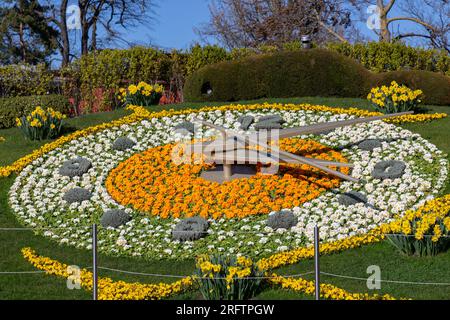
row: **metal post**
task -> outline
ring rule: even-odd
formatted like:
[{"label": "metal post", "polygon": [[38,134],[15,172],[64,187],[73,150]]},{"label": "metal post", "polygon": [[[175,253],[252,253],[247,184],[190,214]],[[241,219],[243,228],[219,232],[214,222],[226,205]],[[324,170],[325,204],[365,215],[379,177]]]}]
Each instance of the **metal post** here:
[{"label": "metal post", "polygon": [[317,224],[314,228],[314,251],[315,271],[315,299],[318,300],[320,299],[320,277],[319,258],[320,254],[319,247],[319,230],[317,226]]},{"label": "metal post", "polygon": [[232,165],[224,162],[223,165],[224,180],[227,181],[229,181],[231,179],[232,173]]},{"label": "metal post", "polygon": [[98,282],[97,261],[97,225],[94,223],[92,227],[92,240],[93,260],[93,300],[97,300],[98,298]]}]

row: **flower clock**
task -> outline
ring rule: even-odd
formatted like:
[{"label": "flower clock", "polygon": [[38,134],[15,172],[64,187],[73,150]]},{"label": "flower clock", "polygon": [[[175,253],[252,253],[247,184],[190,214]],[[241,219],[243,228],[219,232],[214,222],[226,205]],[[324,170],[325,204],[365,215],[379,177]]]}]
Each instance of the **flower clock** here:
[{"label": "flower clock", "polygon": [[446,181],[448,165],[445,154],[419,135],[389,123],[378,121],[337,128],[329,131],[279,140],[279,149],[301,156],[331,162],[352,163],[352,167],[333,168],[356,178],[359,182],[345,181],[304,164],[282,163],[275,174],[263,174],[259,165],[254,168],[256,174],[219,183],[204,178],[203,173],[216,169],[217,164],[199,161],[184,163],[173,161],[179,143],[186,140],[211,140],[219,133],[212,128],[195,124],[196,118],[245,134],[250,134],[265,128],[286,128],[351,119],[365,115],[365,111],[348,110],[306,105],[262,105],[230,106],[192,110],[151,113],[86,133],[42,153],[20,171],[9,193],[10,206],[22,223],[58,243],[90,249],[91,223],[99,223],[99,251],[107,254],[169,260],[191,259],[204,254],[217,254],[250,257],[268,267],[282,265],[296,258],[282,258],[282,254],[308,248],[312,243],[314,225],[319,227],[323,244],[366,236],[381,226],[401,216],[408,209],[415,209],[438,194]]}]

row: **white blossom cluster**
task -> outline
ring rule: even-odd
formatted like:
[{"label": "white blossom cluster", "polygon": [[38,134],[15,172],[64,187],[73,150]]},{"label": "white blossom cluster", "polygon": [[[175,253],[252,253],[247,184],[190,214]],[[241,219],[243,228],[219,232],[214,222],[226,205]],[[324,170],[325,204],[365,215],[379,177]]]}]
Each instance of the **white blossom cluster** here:
[{"label": "white blossom cluster", "polygon": [[[104,211],[114,208],[124,209],[132,218],[130,222],[117,228],[99,228],[99,248],[102,252],[115,255],[140,256],[151,259],[180,259],[191,258],[199,254],[217,252],[259,257],[310,244],[314,226],[319,225],[322,241],[331,241],[367,232],[377,226],[437,195],[447,179],[448,164],[445,155],[432,144],[410,131],[379,121],[339,128],[327,134],[303,136],[339,150],[354,166],[351,175],[361,179],[364,183],[341,182],[339,188],[325,192],[317,198],[298,207],[290,208],[298,219],[298,224],[289,230],[280,229],[275,231],[265,225],[267,216],[261,215],[250,216],[240,220],[230,219],[211,220],[207,236],[194,242],[172,241],[171,232],[179,220],[147,216],[130,208],[125,208],[112,199],[105,187],[105,181],[110,171],[132,155],[153,147],[186,139],[184,135],[173,129],[176,124],[198,118],[238,131],[240,126],[237,120],[243,114],[252,115],[256,118],[268,114],[280,114],[286,122],[285,128],[315,123],[350,119],[354,116],[324,112],[260,109],[256,111],[214,111],[145,120],[134,124],[127,124],[74,140],[44,155],[25,168],[18,176],[9,192],[9,203],[17,217],[24,225],[36,228],[37,232],[60,243],[89,249],[91,245],[91,223],[98,223]],[[383,160],[400,160],[406,164],[405,172],[401,178],[381,180],[372,178],[371,173],[376,163]],[[59,169],[65,161],[80,156],[92,161],[92,168],[81,177],[70,178],[59,174]],[[75,187],[85,188],[93,194],[91,200],[69,204],[62,199],[65,192]],[[349,191],[357,191],[366,195],[368,202],[348,206],[340,205],[338,201],[339,194]],[[112,150],[113,141],[123,135],[137,142],[134,147],[125,151]],[[362,151],[356,144],[365,139],[379,139],[383,144],[372,151]],[[215,136],[217,131],[198,126],[193,137],[200,138]],[[252,125],[247,133],[255,131]]]}]

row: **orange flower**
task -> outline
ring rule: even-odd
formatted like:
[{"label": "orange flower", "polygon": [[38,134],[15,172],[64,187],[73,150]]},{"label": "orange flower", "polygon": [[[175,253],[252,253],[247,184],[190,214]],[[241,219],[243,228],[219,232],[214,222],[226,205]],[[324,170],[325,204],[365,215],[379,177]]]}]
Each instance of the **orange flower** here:
[{"label": "orange flower", "polygon": [[[213,165],[202,163],[176,165],[171,159],[173,146],[169,145],[152,148],[142,153],[134,155],[113,169],[107,179],[106,184],[107,189],[111,196],[122,205],[131,206],[135,209],[162,218],[199,216],[218,218],[222,217],[233,218],[241,218],[252,215],[264,214],[290,206],[297,206],[318,196],[327,189],[338,187],[339,179],[325,174],[307,165],[280,164],[279,173],[274,175],[266,175],[258,174],[250,178],[234,180],[220,184],[208,181],[199,177],[202,170],[210,169]],[[346,162],[345,158],[339,153],[317,142],[310,140],[295,139],[281,139],[280,144],[281,149],[304,156],[342,162]],[[344,167],[343,172],[348,174],[348,169]]]}]

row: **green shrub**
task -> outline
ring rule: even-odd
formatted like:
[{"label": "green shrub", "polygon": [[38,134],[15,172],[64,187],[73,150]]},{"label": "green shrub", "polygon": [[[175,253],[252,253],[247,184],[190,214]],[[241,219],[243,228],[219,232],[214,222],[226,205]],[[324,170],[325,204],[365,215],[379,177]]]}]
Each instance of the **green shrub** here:
[{"label": "green shrub", "polygon": [[0,129],[14,127],[16,123],[15,119],[31,113],[37,106],[41,106],[43,108],[47,108],[51,107],[55,110],[65,114],[69,112],[69,102],[63,95],[48,95],[46,96],[29,96],[9,98],[0,98]]},{"label": "green shrub", "polygon": [[[169,81],[171,64],[170,55],[155,49],[136,46],[130,49],[122,50],[115,50],[109,49],[94,53],[89,54],[81,58],[79,62],[79,69],[75,68],[73,76],[79,78],[82,100],[85,101],[88,108],[85,112],[89,112],[95,103],[100,100],[99,110],[109,109],[118,105],[119,101],[117,101],[115,94],[122,85],[130,83],[136,83],[143,81],[149,83],[153,83],[159,80]],[[103,97],[98,97],[100,88]]]},{"label": "green shrub", "polygon": [[230,60],[230,54],[223,48],[216,45],[212,46],[210,45],[202,47],[197,44],[190,49],[188,56],[186,68],[187,75],[191,74],[202,67],[208,65],[223,61]]},{"label": "green shrub", "polygon": [[327,45],[327,48],[359,61],[364,66],[368,69],[375,72],[380,72],[404,70],[419,70],[439,72],[450,76],[450,56],[444,51],[411,47],[401,43],[370,42],[368,43],[359,43],[354,45],[347,43],[334,43]]},{"label": "green shrub", "polygon": [[[363,67],[353,60],[328,50],[320,49],[312,49],[287,52],[280,52],[268,55],[255,55],[236,61],[224,62],[202,68],[189,77],[185,83],[184,92],[186,101],[229,101],[277,97],[310,96],[328,96],[359,97],[366,96],[370,88],[370,82],[367,82],[371,74]],[[209,88],[213,91],[208,94]]]},{"label": "green shrub", "polygon": [[314,96],[366,97],[372,87],[389,85],[393,80],[414,90],[422,90],[424,94],[422,102],[426,104],[443,105],[450,105],[450,78],[439,73],[434,72],[414,70],[408,71],[395,71],[377,74],[369,71],[356,61],[352,59],[326,49],[311,49],[277,53],[266,55],[253,55],[233,61],[222,62],[202,68],[186,79],[184,90],[185,101],[229,101],[246,100],[262,98],[272,98]]},{"label": "green shrub", "polygon": [[404,85],[413,90],[422,90],[424,96],[421,103],[432,105],[450,105],[450,78],[441,74],[428,71],[412,70],[410,71],[397,71],[375,74],[372,75],[373,86],[389,85],[392,81],[396,81],[399,85]]},{"label": "green shrub", "polygon": [[47,94],[50,90],[53,77],[46,67],[46,66],[42,64],[35,66],[24,64],[14,65],[0,66],[0,97],[28,96],[29,95],[42,95]]}]

